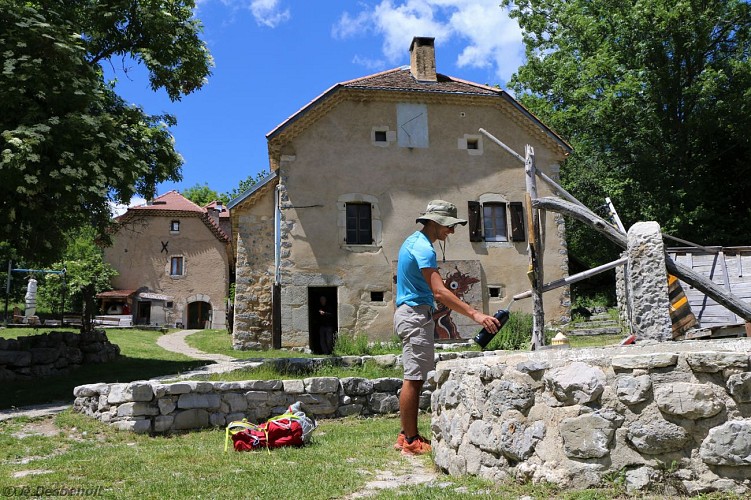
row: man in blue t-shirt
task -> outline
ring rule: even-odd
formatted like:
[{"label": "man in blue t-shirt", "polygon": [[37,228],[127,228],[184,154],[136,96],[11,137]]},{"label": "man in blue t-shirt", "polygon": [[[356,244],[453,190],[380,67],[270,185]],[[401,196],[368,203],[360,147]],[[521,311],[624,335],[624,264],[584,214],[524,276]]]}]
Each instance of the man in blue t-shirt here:
[{"label": "man in blue t-shirt", "polygon": [[423,224],[423,228],[409,236],[402,245],[398,256],[396,309],[394,317],[395,330],[402,341],[404,376],[400,397],[400,414],[402,429],[394,446],[406,455],[429,453],[431,449],[429,442],[419,435],[417,422],[420,392],[429,372],[434,370],[434,321],[432,317],[435,300],[468,317],[494,334],[501,323],[495,318],[478,311],[462,301],[446,288],[438,270],[436,255],[433,244],[436,240],[445,241],[457,225],[466,225],[468,221],[457,218],[457,208],[453,203],[434,199],[416,221]]}]

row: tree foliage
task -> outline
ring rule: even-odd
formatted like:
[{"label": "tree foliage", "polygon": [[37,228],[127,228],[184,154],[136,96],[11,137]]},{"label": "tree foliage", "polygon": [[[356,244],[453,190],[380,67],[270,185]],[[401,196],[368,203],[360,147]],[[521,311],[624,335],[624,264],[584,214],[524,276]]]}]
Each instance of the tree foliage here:
[{"label": "tree foliage", "polygon": [[259,182],[269,175],[266,170],[262,170],[254,176],[250,175],[245,179],[240,181],[238,186],[229,192],[225,193],[229,200],[236,198],[241,195],[246,191],[250,189]]},{"label": "tree foliage", "polygon": [[216,200],[223,201],[221,202],[226,203],[230,200],[226,194],[220,194],[216,191],[210,188],[207,183],[202,184],[198,183],[192,187],[185,189],[181,194],[186,198],[202,207]]},{"label": "tree foliage", "polygon": [[[657,220],[667,233],[704,244],[747,245],[751,239],[751,130],[751,10],[746,0],[503,0],[522,27],[528,60],[511,80],[512,87],[523,103],[572,143],[575,151],[562,168],[563,185],[591,208],[602,206],[606,195],[612,199],[626,227],[640,220]],[[604,240],[575,225],[569,232],[570,251],[591,265],[612,256],[613,249],[606,242],[595,246],[591,242]]]},{"label": "tree foliage", "polygon": [[89,224],[104,238],[110,219],[109,201],[127,203],[135,193],[150,199],[158,182],[180,180],[181,159],[168,128],[176,123],[174,117],[147,115],[139,106],[129,105],[115,93],[114,84],[105,83],[101,66],[131,58],[147,67],[152,89],[163,88],[173,101],[200,88],[210,72],[211,59],[204,44],[198,37],[201,27],[193,17],[193,0],[85,0],[76,2],[0,0],[0,51],[3,63],[0,75],[0,102],[4,103],[0,119],[0,238],[3,255],[47,264],[60,257],[66,231]]}]

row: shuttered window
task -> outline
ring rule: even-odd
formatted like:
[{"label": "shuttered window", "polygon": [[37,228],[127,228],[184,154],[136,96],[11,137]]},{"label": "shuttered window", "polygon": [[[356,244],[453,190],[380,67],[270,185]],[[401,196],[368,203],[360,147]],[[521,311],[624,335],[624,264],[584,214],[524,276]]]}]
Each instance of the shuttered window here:
[{"label": "shuttered window", "polygon": [[517,242],[521,241],[525,241],[526,232],[524,222],[524,208],[522,202],[511,202],[509,205],[509,211],[511,231],[511,241]]},{"label": "shuttered window", "polygon": [[346,203],[346,243],[354,245],[369,245],[373,243],[372,232],[372,222],[371,205],[368,203]]},{"label": "shuttered window", "polygon": [[484,237],[485,241],[508,241],[506,203],[485,203],[483,206],[483,219]]},{"label": "shuttered window", "polygon": [[480,203],[475,201],[468,201],[469,235],[471,242],[479,242],[483,241],[482,230],[482,208]]}]

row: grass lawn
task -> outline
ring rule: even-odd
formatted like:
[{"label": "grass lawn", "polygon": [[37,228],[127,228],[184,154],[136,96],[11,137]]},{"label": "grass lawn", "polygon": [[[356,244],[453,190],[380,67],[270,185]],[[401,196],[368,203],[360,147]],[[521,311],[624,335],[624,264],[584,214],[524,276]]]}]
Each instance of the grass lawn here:
[{"label": "grass lawn", "polygon": [[[386,473],[399,477],[415,471],[415,465],[391,448],[400,424],[395,417],[353,418],[320,421],[309,446],[301,448],[283,448],[270,451],[244,452],[224,451],[224,429],[216,429],[158,437],[152,437],[115,430],[102,423],[75,413],[69,410],[55,417],[33,420],[21,418],[0,422],[0,474],[6,497],[10,491],[20,495],[25,491],[36,492],[46,488],[95,491],[108,498],[180,499],[209,498],[249,498],[266,499],[289,498],[322,499],[339,498],[364,489],[367,483]],[[506,483],[498,484],[472,477],[452,477],[438,473],[434,481],[417,486],[402,477],[397,490],[383,490],[373,498],[463,499],[468,498],[519,498],[526,495],[536,499],[558,498],[579,499],[617,498],[622,492],[618,487],[578,492],[562,491],[551,485]],[[428,472],[435,472],[430,457],[418,457],[418,463]],[[429,427],[429,416],[423,414],[420,418],[420,427],[426,431]]]},{"label": "grass lawn", "polygon": [[280,369],[274,366],[264,365],[257,368],[242,369],[218,374],[201,375],[190,378],[194,380],[217,381],[273,380],[300,379],[311,377],[335,377],[339,378],[350,377],[358,377],[373,379],[389,377],[402,378],[403,370],[401,366],[392,368],[383,367],[370,360],[362,365],[353,367],[327,366],[319,367],[309,371],[300,371],[299,367],[292,370]]},{"label": "grass lawn", "polygon": [[[113,363],[84,365],[64,375],[26,381],[8,381],[3,383],[3,389],[0,393],[0,409],[59,401],[73,402],[72,390],[75,386],[99,382],[127,382],[183,372],[207,364],[207,361],[198,361],[183,355],[166,351],[156,344],[157,338],[162,334],[157,331],[149,331],[133,329],[107,329],[107,336],[111,342],[120,346],[122,357]],[[36,334],[33,329],[9,329],[0,331],[0,336],[7,338],[16,338],[20,336]],[[36,333],[42,333],[43,328]]]}]

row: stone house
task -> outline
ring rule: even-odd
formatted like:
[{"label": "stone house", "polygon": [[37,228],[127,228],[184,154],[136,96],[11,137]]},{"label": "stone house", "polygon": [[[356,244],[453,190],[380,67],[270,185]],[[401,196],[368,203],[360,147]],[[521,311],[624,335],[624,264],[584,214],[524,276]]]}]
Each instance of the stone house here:
[{"label": "stone house", "polygon": [[118,305],[131,312],[135,324],[183,326],[189,328],[226,328],[227,302],[231,268],[234,260],[231,252],[229,212],[221,203],[213,202],[206,207],[200,207],[175,191],[170,191],[144,205],[130,208],[126,213],[116,218],[116,228],[112,238],[112,245],[104,249],[105,260],[120,273],[112,281],[113,290],[102,294],[100,298],[107,301],[110,306],[102,312],[115,312]]},{"label": "stone house", "polygon": [[[444,248],[437,248],[440,272],[458,295],[481,310],[491,313],[508,303],[510,297],[529,288],[524,202],[525,176],[523,164],[478,132],[483,127],[523,156],[526,143],[534,147],[537,167],[554,179],[571,147],[503,90],[436,73],[434,38],[415,38],[410,47],[411,65],[336,84],[267,134],[270,175],[230,203],[236,258],[236,285],[234,345],[238,349],[305,346],[318,351],[318,310],[322,295],[335,312],[337,329],[366,333],[371,340],[389,340],[393,334],[395,262],[402,240],[422,226],[414,221],[431,199],[446,199],[458,205],[460,217],[470,220],[467,227],[459,227]],[[567,256],[562,218],[550,213],[543,218],[545,234],[545,282],[567,275]],[[454,313],[437,320],[439,339],[468,338],[478,330],[472,322]],[[568,289],[562,288],[545,294],[545,317],[555,320],[568,315]],[[531,312],[531,301],[518,302],[513,309]],[[542,183],[537,183],[540,197],[551,194]]]}]

